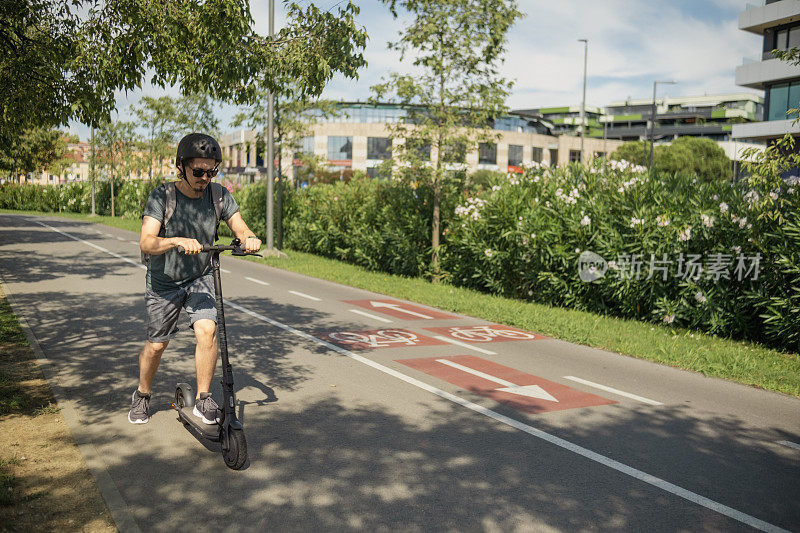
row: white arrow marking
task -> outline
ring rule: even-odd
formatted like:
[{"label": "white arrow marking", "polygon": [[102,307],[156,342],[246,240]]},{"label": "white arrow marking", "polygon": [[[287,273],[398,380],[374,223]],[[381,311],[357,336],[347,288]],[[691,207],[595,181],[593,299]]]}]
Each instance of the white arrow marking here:
[{"label": "white arrow marking", "polygon": [[377,307],[390,308],[400,312],[406,313],[415,316],[425,319],[433,319],[433,317],[411,311],[403,308],[396,304],[373,301],[370,301],[370,303],[373,307]]},{"label": "white arrow marking", "polygon": [[534,385],[520,386],[505,380],[465,366],[445,359],[437,359],[436,361],[482,378],[506,386],[495,390],[499,391],[542,399],[554,402],[558,402],[558,400],[548,393],[538,385]]}]

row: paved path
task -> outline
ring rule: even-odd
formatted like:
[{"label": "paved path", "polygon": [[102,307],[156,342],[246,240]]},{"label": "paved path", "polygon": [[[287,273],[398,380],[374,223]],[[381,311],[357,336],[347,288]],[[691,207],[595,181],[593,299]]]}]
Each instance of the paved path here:
[{"label": "paved path", "polygon": [[186,326],[168,348],[155,382],[152,421],[143,427],[128,424],[126,415],[137,374],[136,356],[144,338],[143,271],[138,264],[137,234],[64,219],[0,214],[0,265],[4,286],[35,336],[57,382],[61,402],[75,412],[70,425],[82,441],[98,479],[122,529],[157,531],[208,529],[238,531],[575,531],[579,530],[676,531],[800,530],[800,400],[523,332],[233,258],[223,257],[223,280],[232,362],[251,457],[247,470],[229,471],[214,446],[204,447],[185,430],[169,407],[176,382],[193,376],[193,337]]}]

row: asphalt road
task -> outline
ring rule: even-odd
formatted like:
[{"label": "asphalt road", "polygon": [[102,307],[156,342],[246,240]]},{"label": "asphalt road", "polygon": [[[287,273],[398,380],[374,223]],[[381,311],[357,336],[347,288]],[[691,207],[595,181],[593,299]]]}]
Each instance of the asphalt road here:
[{"label": "asphalt road", "polygon": [[227,470],[217,447],[198,442],[177,420],[170,406],[176,381],[194,380],[193,338],[184,315],[180,335],[169,345],[156,378],[150,424],[133,426],[125,418],[137,381],[137,355],[144,338],[144,272],[138,263],[138,234],[57,218],[0,214],[0,269],[4,286],[46,357],[61,402],[75,415],[68,417],[121,530],[163,531],[207,529],[214,531],[676,531],[800,530],[800,400],[507,328],[360,290],[228,257],[222,258],[229,346],[251,461],[244,471]]}]

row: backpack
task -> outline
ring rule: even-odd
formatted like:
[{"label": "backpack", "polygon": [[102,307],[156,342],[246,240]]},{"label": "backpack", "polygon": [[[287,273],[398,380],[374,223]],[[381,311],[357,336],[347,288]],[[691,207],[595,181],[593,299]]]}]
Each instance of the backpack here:
[{"label": "backpack", "polygon": [[[174,213],[177,204],[176,187],[175,182],[165,183],[166,199],[162,224],[158,236],[165,237],[165,229],[168,222]],[[216,218],[214,241],[217,241],[217,233],[221,218],[223,197],[223,186],[217,183],[210,182],[209,185],[211,189],[212,202],[214,206]],[[144,265],[148,265],[150,260],[150,254],[146,254],[141,251],[141,261]]]}]

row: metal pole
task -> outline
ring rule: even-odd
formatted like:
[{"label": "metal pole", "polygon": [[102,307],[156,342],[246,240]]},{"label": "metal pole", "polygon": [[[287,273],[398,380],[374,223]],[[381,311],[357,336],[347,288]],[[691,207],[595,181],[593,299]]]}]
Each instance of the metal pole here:
[{"label": "metal pole", "polygon": [[[656,113],[656,93],[658,84],[676,84],[676,81],[654,81],[653,90],[653,100],[651,118],[650,141],[651,141],[650,150],[650,163],[649,168],[652,168],[653,164],[653,158],[654,132]],[[645,142],[645,148],[646,146],[646,140]]]},{"label": "metal pole", "polygon": [[96,215],[95,204],[95,146],[94,127],[92,124],[91,129],[91,144],[90,165],[91,197],[91,215]]},{"label": "metal pole", "polygon": [[654,139],[654,127],[656,112],[656,89],[658,82],[654,80],[653,89],[653,100],[651,116],[650,133],[649,137],[650,139],[650,150],[649,167],[647,168],[652,168],[653,164],[653,157],[654,149],[653,151]]},{"label": "metal pole", "polygon": [[585,122],[585,112],[587,68],[588,46],[588,39],[580,39],[577,41],[585,43],[584,44],[585,51],[584,56],[583,89],[583,93],[580,114],[580,131],[581,135],[580,154],[580,159],[581,163],[585,163],[584,152]]},{"label": "metal pole", "polygon": [[[266,247],[269,251],[274,248],[273,231],[274,222],[273,217],[274,161],[274,96],[271,90],[268,94],[268,115],[267,148],[267,158],[266,217]],[[274,0],[269,0],[269,34],[271,40],[274,35]]]}]

